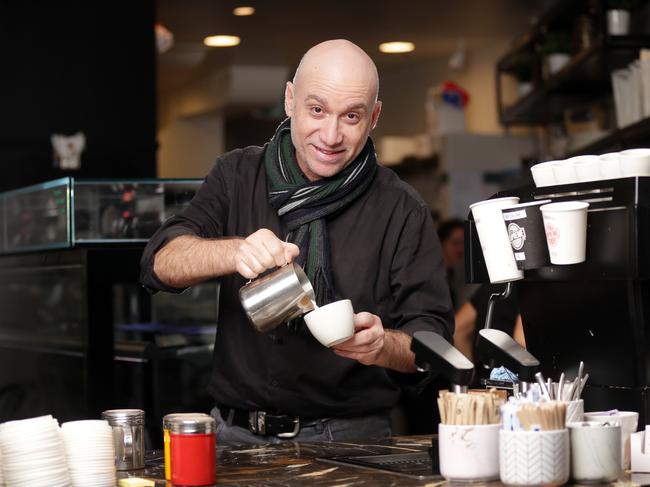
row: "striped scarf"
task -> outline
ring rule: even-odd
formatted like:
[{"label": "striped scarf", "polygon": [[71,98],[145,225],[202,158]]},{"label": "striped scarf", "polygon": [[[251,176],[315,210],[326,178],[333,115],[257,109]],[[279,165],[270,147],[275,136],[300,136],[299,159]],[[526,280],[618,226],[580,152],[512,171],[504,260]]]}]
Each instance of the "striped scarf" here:
[{"label": "striped scarf", "polygon": [[300,248],[300,254],[296,262],[303,267],[314,289],[318,306],[334,301],[334,286],[331,269],[329,241],[326,222],[327,217],[344,208],[362,194],[370,184],[375,174],[377,166],[373,143],[369,137],[359,156],[339,173],[331,177],[313,181],[308,180],[298,166],[290,134],[290,118],[281,123],[276,132],[265,148],[264,162],[268,181],[269,200],[288,230],[287,241],[294,243]]}]

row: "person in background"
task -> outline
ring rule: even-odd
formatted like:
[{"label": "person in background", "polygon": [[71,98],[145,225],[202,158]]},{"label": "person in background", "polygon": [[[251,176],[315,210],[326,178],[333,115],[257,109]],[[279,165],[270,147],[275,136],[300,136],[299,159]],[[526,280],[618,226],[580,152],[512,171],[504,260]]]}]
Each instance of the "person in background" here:
[{"label": "person in background", "polygon": [[[478,331],[484,327],[490,295],[494,293],[502,293],[505,284],[483,284],[460,308],[456,313],[455,318],[454,345],[459,350],[470,360],[475,361],[477,357],[476,346]],[[497,299],[494,304],[491,328],[502,330],[514,338],[521,346],[525,347],[525,340],[522,321],[519,309],[516,286],[513,286],[510,296],[503,300]]]},{"label": "person in background", "polygon": [[441,245],[447,280],[454,309],[457,309],[460,304],[458,300],[459,291],[458,293],[456,278],[455,274],[457,266],[463,261],[464,255],[464,224],[462,220],[458,219],[450,219],[441,223],[437,230]]},{"label": "person in background", "polygon": [[[285,119],[265,147],[248,147],[221,155],[184,214],[168,219],[148,243],[141,261],[141,280],[148,289],[175,292],[210,279],[219,279],[221,286],[219,322],[215,341],[213,375],[208,388],[217,406],[211,411],[217,422],[217,442],[222,445],[236,443],[263,444],[285,441],[347,441],[385,437],[391,434],[390,409],[397,403],[401,384],[419,387],[432,376],[418,371],[410,347],[413,332],[432,331],[452,341],[453,311],[445,280],[441,251],[428,208],[419,195],[386,167],[378,165],[370,135],[381,113],[376,66],[364,51],[347,40],[332,40],[316,45],[305,54],[285,92]],[[318,306],[349,297],[355,310],[353,338],[327,349],[314,340],[301,319],[295,327],[280,326],[264,335],[250,325],[237,296],[246,281],[293,260],[303,266],[314,288]]]}]

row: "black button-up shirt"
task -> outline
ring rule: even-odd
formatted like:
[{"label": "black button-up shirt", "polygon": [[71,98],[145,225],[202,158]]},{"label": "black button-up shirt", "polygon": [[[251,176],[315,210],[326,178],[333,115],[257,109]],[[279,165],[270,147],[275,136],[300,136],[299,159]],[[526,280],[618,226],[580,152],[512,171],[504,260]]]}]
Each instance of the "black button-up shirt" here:
[{"label": "black button-up shirt", "polygon": [[[342,211],[327,221],[331,250],[331,259],[336,299],[351,299],[355,312],[367,311],[380,317],[385,328],[399,329],[408,334],[421,330],[432,330],[451,340],[453,332],[453,313],[444,272],[439,241],[432,224],[429,209],[416,192],[387,168],[379,167],[373,182],[367,191]],[[333,417],[356,416],[389,409],[398,401],[400,380],[407,380],[405,376],[376,366],[367,366],[336,355],[313,338],[304,324],[296,330],[283,325],[267,334],[260,333],[249,323],[238,299],[238,289],[247,282],[241,275],[221,276],[220,310],[214,353],[214,367],[209,389],[217,404],[248,410],[264,410],[310,417]],[[150,289],[180,292],[161,282],[153,272],[153,260],[156,251],[178,235],[188,234],[209,238],[247,236],[261,228],[267,228],[283,239],[287,233],[267,199],[267,180],[263,162],[263,149],[256,146],[230,152],[220,157],[184,214],[169,219],[149,241],[142,258],[142,283]]]}]

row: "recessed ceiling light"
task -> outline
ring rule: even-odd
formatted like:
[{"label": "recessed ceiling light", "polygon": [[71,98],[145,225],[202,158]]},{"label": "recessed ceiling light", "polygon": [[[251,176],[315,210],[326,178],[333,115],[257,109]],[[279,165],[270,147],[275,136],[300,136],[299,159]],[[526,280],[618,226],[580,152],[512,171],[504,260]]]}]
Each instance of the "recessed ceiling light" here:
[{"label": "recessed ceiling light", "polygon": [[233,13],[236,16],[249,16],[254,14],[255,12],[255,8],[251,6],[240,6],[242,7],[238,7],[234,8]]},{"label": "recessed ceiling light", "polygon": [[404,53],[414,51],[415,47],[414,43],[410,42],[396,41],[398,42],[387,42],[379,44],[379,51],[386,53]]},{"label": "recessed ceiling light", "polygon": [[209,36],[204,39],[204,45],[211,47],[229,47],[236,46],[240,44],[240,39],[238,36],[224,35],[215,35],[213,36]]}]

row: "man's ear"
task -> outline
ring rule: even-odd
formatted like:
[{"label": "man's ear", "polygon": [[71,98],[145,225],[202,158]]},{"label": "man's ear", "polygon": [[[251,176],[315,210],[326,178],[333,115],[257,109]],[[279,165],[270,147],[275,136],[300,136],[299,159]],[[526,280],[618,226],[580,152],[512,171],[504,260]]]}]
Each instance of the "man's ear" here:
[{"label": "man's ear", "polygon": [[289,118],[293,116],[294,102],[294,86],[292,82],[288,81],[286,84],[284,101],[284,105],[285,113]]},{"label": "man's ear", "polygon": [[371,130],[375,129],[376,126],[380,115],[382,106],[382,102],[381,101],[377,101],[373,110],[371,122]]}]

